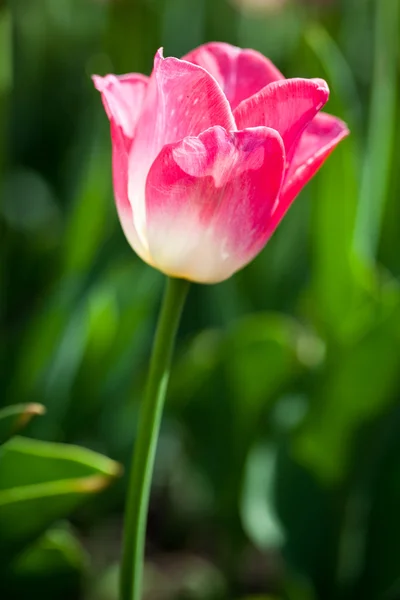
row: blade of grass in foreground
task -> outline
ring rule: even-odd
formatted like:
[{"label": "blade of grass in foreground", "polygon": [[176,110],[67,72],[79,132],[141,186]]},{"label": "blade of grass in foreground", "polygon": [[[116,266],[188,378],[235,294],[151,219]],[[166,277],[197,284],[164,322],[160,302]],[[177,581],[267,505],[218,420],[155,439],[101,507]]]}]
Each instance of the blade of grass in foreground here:
[{"label": "blade of grass in foreground", "polygon": [[327,112],[338,114],[348,122],[351,133],[350,137],[330,156],[310,187],[310,191],[313,196],[311,232],[313,244],[312,261],[312,288],[313,300],[318,321],[325,331],[337,339],[347,337],[354,324],[354,314],[358,309],[358,293],[352,265],[352,250],[357,211],[359,160],[358,149],[362,142],[357,134],[358,129],[357,116],[361,110],[351,69],[335,41],[323,27],[314,24],[306,30],[304,36],[307,52],[305,62],[310,74],[317,73],[328,81],[331,88],[331,96]]},{"label": "blade of grass in foreground", "polygon": [[360,197],[354,243],[355,250],[360,257],[370,261],[375,258],[378,245],[383,214],[388,193],[391,166],[393,159],[394,131],[397,95],[396,84],[399,32],[400,0],[376,0],[374,62],[374,66],[367,146],[361,184]]}]

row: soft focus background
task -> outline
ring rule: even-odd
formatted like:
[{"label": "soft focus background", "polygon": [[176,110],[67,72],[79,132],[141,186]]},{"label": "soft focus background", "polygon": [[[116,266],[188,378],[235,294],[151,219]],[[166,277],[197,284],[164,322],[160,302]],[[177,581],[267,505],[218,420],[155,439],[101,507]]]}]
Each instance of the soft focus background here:
[{"label": "soft focus background", "polygon": [[[149,73],[156,49],[163,44],[166,55],[181,55],[206,40],[220,40],[257,49],[269,56],[286,76],[324,77],[333,91],[327,110],[348,121],[352,133],[299,198],[265,250],[249,267],[225,283],[211,287],[192,286],[182,324],[159,447],[149,520],[146,600],[232,600],[396,600],[400,598],[400,162],[399,75],[400,0],[12,0],[0,2],[0,299],[1,321],[0,504],[0,597],[5,600],[115,600],[125,482],[116,463],[128,464],[164,277],[139,261],[126,242],[117,219],[112,195],[108,122],[89,75],[137,71]],[[23,437],[9,437],[24,425]]]}]

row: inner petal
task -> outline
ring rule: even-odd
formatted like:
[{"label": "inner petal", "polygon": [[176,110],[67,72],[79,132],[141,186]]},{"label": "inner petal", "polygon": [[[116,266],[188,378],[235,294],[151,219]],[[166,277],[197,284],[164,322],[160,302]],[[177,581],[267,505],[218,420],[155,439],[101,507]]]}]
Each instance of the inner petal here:
[{"label": "inner petal", "polygon": [[285,78],[271,61],[255,50],[239,48],[225,43],[213,42],[201,46],[186,55],[184,59],[201,66],[209,72],[218,82],[226,95],[233,111],[239,103],[256,93],[270,83]]},{"label": "inner petal", "polygon": [[189,136],[196,136],[213,125],[219,125],[231,130],[236,128],[232,113],[228,102],[217,83],[210,74],[200,67],[175,58],[163,58],[161,52],[156,55],[154,68],[150,81],[142,113],[137,128],[135,139],[129,159],[129,198],[132,205],[136,228],[143,243],[147,245],[146,232],[145,184],[147,175],[154,160],[164,146]]}]

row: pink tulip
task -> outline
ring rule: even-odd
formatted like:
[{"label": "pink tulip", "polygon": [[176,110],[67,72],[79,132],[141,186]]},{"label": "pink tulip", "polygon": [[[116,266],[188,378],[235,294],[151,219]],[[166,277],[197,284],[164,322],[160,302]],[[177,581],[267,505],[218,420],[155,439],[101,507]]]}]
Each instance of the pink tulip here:
[{"label": "pink tulip", "polygon": [[335,117],[319,112],[328,100],[329,88],[322,79],[285,79],[272,63],[256,51],[239,49],[224,43],[209,43],[191,52],[182,59],[163,57],[161,49],[156,55],[153,72],[149,78],[139,74],[94,76],[94,84],[101,94],[111,125],[114,191],[119,217],[128,242],[142,259],[168,275],[205,283],[214,283],[228,278],[254,258],[265,245],[299,192],[312,177],[335,147],[349,133],[346,125]]}]

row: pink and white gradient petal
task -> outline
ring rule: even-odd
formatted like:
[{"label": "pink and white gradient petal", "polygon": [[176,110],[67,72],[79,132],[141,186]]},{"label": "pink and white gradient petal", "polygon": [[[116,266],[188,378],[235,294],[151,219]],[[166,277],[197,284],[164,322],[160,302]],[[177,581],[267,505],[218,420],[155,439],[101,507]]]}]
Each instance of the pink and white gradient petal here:
[{"label": "pink and white gradient petal", "polygon": [[318,79],[298,79],[289,79],[272,83],[268,85],[255,95],[241,103],[234,112],[235,119],[239,129],[261,125],[275,129],[280,133],[285,145],[287,160],[291,160],[293,149],[303,131],[329,99],[329,89],[325,81]]},{"label": "pink and white gradient petal", "polygon": [[120,76],[110,74],[103,77],[95,75],[92,78],[96,89],[101,92],[103,104],[109,119],[114,121],[121,129],[128,143],[134,138],[135,131],[142,109],[149,78],[139,74],[131,74]]},{"label": "pink and white gradient petal", "polygon": [[93,81],[96,88],[101,92],[103,104],[110,122],[112,145],[112,167],[114,195],[119,218],[126,237],[131,246],[143,259],[147,261],[147,254],[144,246],[140,240],[135,228],[132,208],[128,198],[128,157],[135,133],[137,123],[139,119],[149,78],[139,74],[130,74],[122,76],[109,75],[105,77],[93,76]]},{"label": "pink and white gradient petal", "polygon": [[266,243],[271,233],[269,220],[281,188],[285,162],[285,154],[282,140],[276,131],[263,127],[252,128],[243,131],[229,132],[221,127],[213,127],[196,137],[188,137],[183,140],[165,147],[154,162],[149,174],[146,187],[147,233],[151,258],[154,265],[167,274],[206,283],[212,283],[224,280],[253,259]]},{"label": "pink and white gradient petal", "polygon": [[112,119],[111,124],[112,156],[112,171],[114,195],[117,211],[123,230],[128,241],[131,246],[140,257],[147,262],[150,262],[147,251],[140,239],[135,228],[132,207],[129,201],[128,194],[128,153],[126,147],[126,141],[121,128],[116,125]]},{"label": "pink and white gradient petal", "polygon": [[271,82],[284,79],[284,77],[271,61],[255,50],[238,48],[229,44],[217,42],[212,42],[203,45],[185,55],[183,59],[203,67],[217,80],[228,99],[233,111],[239,103],[256,93]]},{"label": "pink and white gradient petal", "polygon": [[220,125],[229,130],[235,129],[235,123],[228,101],[214,78],[201,67],[175,58],[163,58],[161,50],[155,57],[154,68],[150,80],[141,116],[137,125],[135,139],[129,158],[129,177],[128,194],[133,210],[135,226],[144,245],[146,246],[146,222],[145,189],[146,178],[152,163],[165,145],[176,142],[187,136],[196,136],[213,125]]}]

